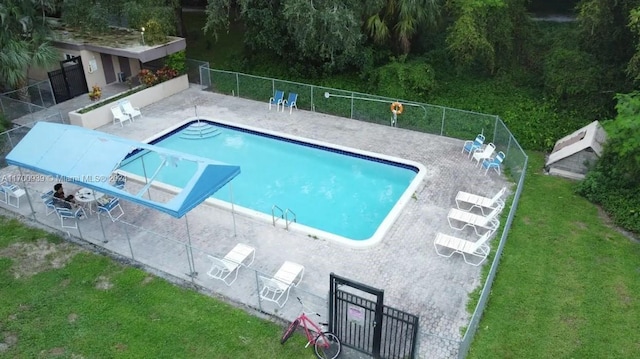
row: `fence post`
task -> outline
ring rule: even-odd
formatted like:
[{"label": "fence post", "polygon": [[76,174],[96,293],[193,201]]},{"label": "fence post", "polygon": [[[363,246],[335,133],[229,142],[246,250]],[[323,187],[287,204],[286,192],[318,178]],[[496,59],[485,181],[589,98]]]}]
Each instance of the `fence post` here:
[{"label": "fence post", "polygon": [[126,223],[124,226],[124,228],[125,234],[127,238],[128,243],[131,254],[131,259],[135,261],[133,248],[132,247],[130,235],[128,234],[127,225]]},{"label": "fence post", "polygon": [[41,104],[43,108],[46,108],[45,104],[43,99],[42,92],[39,85],[40,81],[37,85],[38,92],[41,100]]},{"label": "fence post", "polygon": [[54,94],[50,79],[46,82],[48,82],[50,90],[51,95],[53,102],[54,105],[57,104],[56,97],[55,99],[55,94]]},{"label": "fence post", "polygon": [[350,119],[353,119],[354,118],[353,114],[354,110],[354,94],[355,93],[351,92],[351,106]]},{"label": "fence post", "polygon": [[494,142],[495,144],[496,138],[497,129],[499,118],[500,117],[496,115],[495,117],[494,128],[493,134],[493,138],[492,142]]},{"label": "fence post", "polygon": [[236,71],[236,93],[238,97],[240,97],[239,86],[239,75]]},{"label": "fence post", "polygon": [[275,79],[273,79],[271,80],[272,84],[272,90],[271,95],[274,96],[275,96]]},{"label": "fence post", "polygon": [[311,105],[311,111],[315,112],[314,97],[314,90],[313,92],[314,87],[312,84],[310,89]]},{"label": "fence post", "polygon": [[13,149],[14,147],[13,143],[12,143],[10,135],[10,131],[6,131],[6,136],[7,134],[8,141],[10,145],[10,148]]},{"label": "fence post", "polygon": [[258,295],[258,307],[261,313],[262,311],[263,313],[263,309],[261,305],[261,298],[259,294],[260,292],[260,281],[258,273],[255,269],[254,271],[256,282],[256,287]]},{"label": "fence post", "polygon": [[440,136],[443,136],[445,123],[445,119],[446,107],[443,107],[442,109],[443,113],[442,111],[441,129]]}]

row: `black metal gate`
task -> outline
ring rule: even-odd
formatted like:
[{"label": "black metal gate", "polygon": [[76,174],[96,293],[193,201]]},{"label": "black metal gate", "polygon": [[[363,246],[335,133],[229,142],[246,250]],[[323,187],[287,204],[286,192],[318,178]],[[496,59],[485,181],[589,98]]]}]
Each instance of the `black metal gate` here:
[{"label": "black metal gate", "polygon": [[342,344],[377,358],[392,359],[398,359],[415,358],[415,350],[419,320],[417,316],[383,305],[385,291],[330,273],[330,282],[329,329],[339,337]]},{"label": "black metal gate", "polygon": [[57,104],[83,94],[88,93],[88,89],[82,63],[80,56],[77,56],[60,62],[60,69],[49,72],[48,74]]}]

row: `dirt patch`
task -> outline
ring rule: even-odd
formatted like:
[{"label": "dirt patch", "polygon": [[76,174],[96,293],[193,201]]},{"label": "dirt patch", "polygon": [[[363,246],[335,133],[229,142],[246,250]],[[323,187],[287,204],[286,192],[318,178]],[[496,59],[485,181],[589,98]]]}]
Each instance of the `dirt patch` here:
[{"label": "dirt patch", "polygon": [[57,348],[53,348],[47,351],[42,351],[41,354],[55,357],[61,356],[65,354],[65,349],[60,347],[55,347]]},{"label": "dirt patch", "polygon": [[49,242],[45,239],[39,239],[34,242],[21,242],[15,243],[0,251],[0,257],[10,258],[14,261],[11,270],[15,278],[29,277],[41,272],[64,267],[76,254],[84,251],[77,246],[67,242],[63,242],[58,244]]},{"label": "dirt patch", "polygon": [[109,278],[108,278],[104,276],[100,276],[96,279],[96,283],[95,288],[98,289],[103,290],[107,290],[113,287],[113,283],[110,282]]},{"label": "dirt patch", "polygon": [[68,321],[69,323],[73,323],[77,320],[78,316],[76,313],[72,313],[68,315]]},{"label": "dirt patch", "polygon": [[144,278],[142,282],[142,285],[145,285],[153,281],[153,277],[149,276],[148,276]]},{"label": "dirt patch", "polygon": [[6,333],[3,333],[3,340],[0,344],[0,353],[7,351],[13,346],[17,344],[18,340],[18,338],[16,334],[8,332],[4,332]]},{"label": "dirt patch", "polygon": [[572,223],[575,228],[583,230],[587,228],[587,225],[583,222],[577,221]]}]

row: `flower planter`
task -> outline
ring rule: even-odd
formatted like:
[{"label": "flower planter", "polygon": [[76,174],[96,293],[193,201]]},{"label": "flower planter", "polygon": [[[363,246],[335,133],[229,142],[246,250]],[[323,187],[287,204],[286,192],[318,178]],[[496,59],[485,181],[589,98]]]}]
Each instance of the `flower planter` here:
[{"label": "flower planter", "polygon": [[[111,107],[116,106],[119,101],[129,100],[133,106],[141,108],[144,116],[144,107],[164,99],[188,88],[189,84],[187,75],[183,75],[137,92],[113,102],[107,102],[111,98],[119,96],[116,95],[101,101],[106,103],[100,107],[85,113],[79,113],[80,109],[69,112],[69,118],[71,124],[91,129],[95,129],[102,126],[113,123],[113,116],[111,112]],[[92,104],[86,107],[96,105]]]}]

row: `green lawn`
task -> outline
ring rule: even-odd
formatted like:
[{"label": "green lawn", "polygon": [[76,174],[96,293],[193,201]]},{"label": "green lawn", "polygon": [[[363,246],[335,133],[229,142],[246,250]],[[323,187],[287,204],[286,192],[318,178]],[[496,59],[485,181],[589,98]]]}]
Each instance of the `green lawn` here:
[{"label": "green lawn", "polygon": [[572,192],[573,182],[540,174],[543,163],[542,155],[535,153],[530,155],[530,163],[524,189],[486,310],[470,352],[471,358],[640,358],[640,353],[640,244],[625,237],[607,225],[600,216],[596,207]]},{"label": "green lawn", "polygon": [[[278,344],[282,328],[276,324],[259,319],[219,301],[187,289],[183,289],[144,272],[118,263],[108,258],[81,251],[75,246],[41,231],[27,228],[15,221],[0,218],[0,357],[15,358],[226,358],[314,358],[313,350],[304,348],[304,337],[299,334],[284,346]],[[65,257],[73,258],[60,268],[54,270],[51,263],[62,263]],[[2,352],[3,342],[9,348]]]},{"label": "green lawn", "polygon": [[[218,358],[313,358],[312,350],[303,348],[304,339],[301,334],[282,347],[278,342],[282,327],[254,317],[212,298],[173,285],[138,269],[130,268],[107,258],[84,252],[56,237],[0,217],[0,343],[8,344],[8,350],[0,355],[13,358],[53,357],[171,358],[182,357]],[[572,192],[572,182],[540,174],[543,161],[542,154],[530,153],[530,165],[520,203],[501,262],[489,302],[470,352],[470,358],[640,358],[640,280],[640,245],[623,236],[605,224],[594,206]],[[53,269],[52,263],[63,263],[62,268]],[[68,263],[60,260],[66,257],[72,258]],[[32,253],[46,254],[39,258]]]}]

